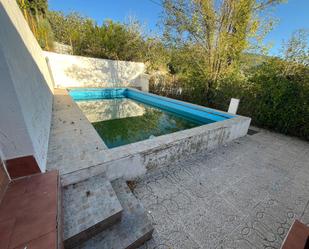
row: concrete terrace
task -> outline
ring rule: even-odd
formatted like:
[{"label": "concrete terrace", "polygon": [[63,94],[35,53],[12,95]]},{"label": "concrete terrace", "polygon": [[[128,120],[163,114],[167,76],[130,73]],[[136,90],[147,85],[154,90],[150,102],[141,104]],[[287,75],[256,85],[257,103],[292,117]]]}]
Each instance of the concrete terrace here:
[{"label": "concrete terrace", "polygon": [[294,219],[298,219],[308,225],[309,221],[309,148],[308,143],[294,138],[262,130],[259,133],[247,136],[206,154],[193,155],[186,160],[149,172],[137,181],[134,193],[142,202],[155,229],[152,240],[148,241],[142,248],[146,249],[189,248],[230,248],[237,249],[260,248],[280,248],[283,241]]},{"label": "concrete terrace", "polygon": [[[0,0],[0,209],[0,249],[28,248],[53,249],[125,249],[132,248],[153,249],[230,248],[279,249],[295,218],[309,225],[309,147],[307,142],[263,130],[255,134],[246,135],[251,119],[237,115],[220,121],[110,149],[105,144],[84,114],[65,89],[72,87],[113,87],[137,88],[148,92],[148,77],[143,63],[116,61],[45,52],[41,49],[15,1]],[[191,114],[201,112],[198,107],[168,99],[168,105],[174,105],[176,110],[186,109]],[[141,100],[151,95],[142,92],[143,98],[134,90],[133,96]],[[151,96],[152,100],[164,105],[163,97]],[[307,240],[309,230],[301,242]],[[298,229],[295,237],[301,237]]]},{"label": "concrete terrace", "polygon": [[[181,160],[187,156],[197,152],[211,150],[236,138],[244,136],[247,132],[250,122],[250,118],[236,115],[232,118],[209,124],[205,124],[197,127],[176,132],[126,145],[108,149],[94,128],[78,106],[73,100],[65,89],[54,89],[54,96],[50,136],[47,157],[47,170],[59,170],[63,187],[64,186],[82,181],[88,178],[102,173],[106,174],[107,179],[112,180],[119,178],[130,180],[143,175],[148,170],[170,164],[172,162]],[[175,99],[174,102],[180,102]]]},{"label": "concrete terrace", "polygon": [[[298,219],[304,223],[309,225],[309,149],[308,142],[253,127],[258,133],[246,136],[207,152],[193,154],[184,160],[177,159],[173,164],[157,166],[158,168],[149,169],[145,175],[137,179],[133,193],[138,200],[127,196],[139,207],[138,199],[142,203],[141,210],[130,208],[130,204],[118,202],[119,192],[113,192],[114,182],[109,188],[101,187],[101,183],[110,185],[109,171],[120,170],[111,166],[109,170],[106,162],[117,158],[122,150],[126,154],[130,152],[125,149],[108,150],[92,126],[65,90],[55,89],[51,134],[48,155],[48,169],[58,169],[64,185],[65,227],[77,228],[84,226],[85,221],[79,225],[80,220],[88,221],[87,217],[96,209],[101,210],[107,217],[115,215],[115,210],[119,210],[118,224],[114,229],[99,233],[95,236],[88,232],[89,239],[79,248],[106,248],[118,241],[120,234],[125,234],[131,240],[124,244],[132,244],[144,230],[151,232],[151,226],[155,229],[152,239],[142,246],[142,249],[168,248],[233,248],[237,249],[258,248],[280,248],[282,243],[294,220]],[[102,203],[95,208],[92,201],[88,209],[84,209],[83,192],[92,192],[97,203]],[[90,175],[98,175],[103,173],[103,180],[98,182]],[[105,229],[107,218],[101,218],[102,230]],[[108,209],[104,208],[104,202],[112,204]],[[129,164],[121,162],[122,167],[128,168]],[[121,211],[123,215],[123,222],[119,223]],[[118,245],[120,249],[127,245]],[[74,204],[70,211],[70,203]],[[133,214],[125,215],[133,210]],[[82,229],[77,229],[76,235]],[[144,209],[148,217],[144,216]]]}]

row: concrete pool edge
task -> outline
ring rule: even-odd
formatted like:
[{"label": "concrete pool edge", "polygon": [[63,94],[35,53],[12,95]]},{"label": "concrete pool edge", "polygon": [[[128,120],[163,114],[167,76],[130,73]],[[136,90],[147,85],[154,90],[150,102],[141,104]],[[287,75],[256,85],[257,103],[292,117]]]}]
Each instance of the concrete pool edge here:
[{"label": "concrete pool edge", "polygon": [[[222,121],[204,125],[190,129],[181,131],[126,145],[110,149],[102,150],[92,165],[82,165],[75,169],[66,170],[62,171],[61,177],[63,186],[78,182],[104,172],[109,180],[113,180],[122,177],[126,179],[133,179],[144,174],[148,170],[164,166],[176,160],[184,159],[187,155],[198,152],[211,150],[221,145],[229,142],[235,139],[246,135],[251,121],[250,118],[237,115],[231,115],[234,117]],[[215,109],[214,111],[227,114],[226,113]]]}]

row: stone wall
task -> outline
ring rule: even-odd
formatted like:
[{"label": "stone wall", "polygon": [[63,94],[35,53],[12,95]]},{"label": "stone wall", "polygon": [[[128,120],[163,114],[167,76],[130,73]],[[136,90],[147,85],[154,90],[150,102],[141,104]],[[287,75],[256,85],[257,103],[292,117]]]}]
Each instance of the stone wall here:
[{"label": "stone wall", "polygon": [[53,87],[52,82],[44,55],[23,16],[16,2],[12,0],[0,0],[0,88],[0,146],[5,160],[20,157],[33,155],[41,171],[45,171],[52,109]]},{"label": "stone wall", "polygon": [[62,88],[77,87],[133,87],[138,88],[143,91],[148,91],[148,86],[149,82],[148,75],[145,74],[145,67],[144,63],[124,61],[120,61],[101,59],[86,57],[60,54],[49,52],[44,52],[49,62],[50,67],[56,87]]}]

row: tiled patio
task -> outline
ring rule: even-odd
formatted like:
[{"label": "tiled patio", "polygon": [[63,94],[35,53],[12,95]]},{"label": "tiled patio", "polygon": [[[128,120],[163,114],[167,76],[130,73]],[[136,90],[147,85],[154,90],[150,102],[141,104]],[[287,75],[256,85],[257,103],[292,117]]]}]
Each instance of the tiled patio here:
[{"label": "tiled patio", "polygon": [[53,171],[43,174],[37,174],[17,179],[10,182],[5,192],[0,204],[0,248],[3,249],[39,249],[54,249],[61,245],[61,238],[60,234],[61,228],[61,211],[59,207],[59,196],[61,195],[58,181],[59,177],[57,171]]},{"label": "tiled patio", "polygon": [[186,160],[170,166],[150,172],[138,181],[134,193],[142,202],[155,228],[153,239],[147,242],[142,248],[160,249],[181,248],[187,249],[194,248],[233,248],[237,249],[260,248],[279,248],[295,217],[304,223],[309,225],[309,143],[298,139],[262,130],[259,133],[239,139],[225,146],[204,155],[194,155]]}]

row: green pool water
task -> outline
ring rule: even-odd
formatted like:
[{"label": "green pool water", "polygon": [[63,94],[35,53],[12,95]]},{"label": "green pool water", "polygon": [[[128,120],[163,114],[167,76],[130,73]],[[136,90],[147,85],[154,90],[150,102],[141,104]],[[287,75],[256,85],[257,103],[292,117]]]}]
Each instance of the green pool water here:
[{"label": "green pool water", "polygon": [[203,124],[175,114],[126,98],[117,98],[115,99],[105,99],[95,100],[77,101],[77,103],[99,134],[108,148],[112,148],[123,145],[132,143],[162,135],[172,133],[178,131],[195,127],[202,125]]}]

